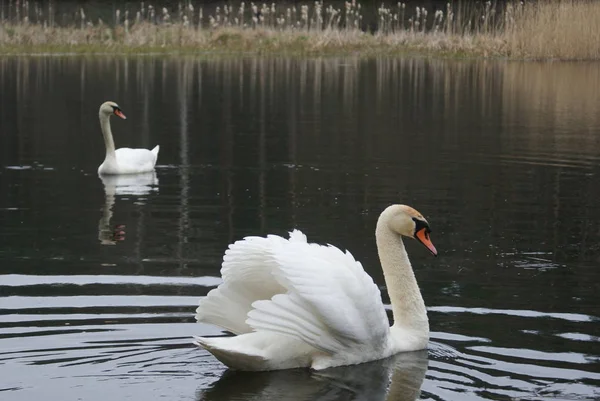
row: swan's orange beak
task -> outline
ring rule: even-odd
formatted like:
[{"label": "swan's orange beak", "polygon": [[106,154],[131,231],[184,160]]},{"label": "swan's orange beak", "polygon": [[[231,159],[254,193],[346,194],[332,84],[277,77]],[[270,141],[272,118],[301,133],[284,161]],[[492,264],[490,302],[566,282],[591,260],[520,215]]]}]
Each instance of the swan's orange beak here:
[{"label": "swan's orange beak", "polygon": [[123,119],[126,119],[126,117],[121,110],[118,109],[114,111],[114,114]]},{"label": "swan's orange beak", "polygon": [[425,228],[420,229],[422,230],[417,231],[415,235],[416,239],[428,248],[431,253],[435,256],[437,256],[437,251],[435,247],[431,241],[429,237],[429,233],[427,229]]}]

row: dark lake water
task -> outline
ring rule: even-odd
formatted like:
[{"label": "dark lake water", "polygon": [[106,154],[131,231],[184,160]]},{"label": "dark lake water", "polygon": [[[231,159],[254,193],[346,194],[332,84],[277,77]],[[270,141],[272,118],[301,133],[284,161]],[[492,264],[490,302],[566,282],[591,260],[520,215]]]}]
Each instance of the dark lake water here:
[{"label": "dark lake water", "polygon": [[[11,57],[0,60],[0,400],[105,400],[109,399],[246,400],[542,400],[599,400],[600,396],[600,63],[535,63],[384,58],[374,59],[218,58]],[[374,242],[375,221],[383,207],[396,202],[412,205],[428,218],[440,257],[434,258],[413,241],[406,245],[428,308],[432,333],[429,349],[378,362],[317,373],[301,370],[254,374],[229,372],[207,352],[193,347],[190,336],[221,334],[217,327],[194,323],[197,300],[218,284],[221,257],[228,244],[246,235],[283,234],[295,227],[304,231],[310,240],[349,249],[379,284],[384,285]],[[97,116],[99,105],[106,100],[117,101],[129,119],[111,121],[117,146],[161,147],[156,175],[102,180],[95,173],[105,154]]]}]

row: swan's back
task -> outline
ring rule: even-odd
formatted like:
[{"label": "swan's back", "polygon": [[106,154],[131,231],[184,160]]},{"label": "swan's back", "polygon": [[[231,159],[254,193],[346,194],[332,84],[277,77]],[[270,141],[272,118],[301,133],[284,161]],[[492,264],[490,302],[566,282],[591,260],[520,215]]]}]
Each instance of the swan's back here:
[{"label": "swan's back", "polygon": [[116,161],[119,173],[141,173],[153,171],[155,167],[159,151],[159,147],[158,145],[151,150],[140,148],[120,148],[115,151]]}]

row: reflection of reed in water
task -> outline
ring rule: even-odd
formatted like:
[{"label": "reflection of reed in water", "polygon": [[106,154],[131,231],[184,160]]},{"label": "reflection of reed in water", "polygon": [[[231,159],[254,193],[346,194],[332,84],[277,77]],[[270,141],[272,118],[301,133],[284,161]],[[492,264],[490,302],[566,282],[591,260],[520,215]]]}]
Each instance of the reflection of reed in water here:
[{"label": "reflection of reed in water", "polygon": [[[215,96],[205,89],[209,85],[232,99],[227,103],[230,108],[239,104],[249,108],[254,116],[270,119],[276,111],[301,117],[322,118],[333,107],[344,116],[326,121],[339,129],[330,132],[341,145],[363,133],[366,123],[360,124],[371,113],[375,129],[390,123],[390,118],[401,129],[411,123],[410,118],[429,118],[433,124],[445,125],[444,135],[449,137],[463,134],[451,127],[465,117],[503,126],[510,131],[514,125],[539,124],[552,119],[555,126],[565,129],[573,125],[595,127],[600,121],[599,107],[600,93],[594,89],[600,85],[600,69],[593,63],[566,64],[530,63],[473,60],[465,61],[418,58],[374,58],[370,59],[333,57],[308,59],[260,58],[198,60],[186,57],[170,59],[108,57],[87,59],[9,58],[0,60],[0,81],[14,81],[16,98],[32,98],[32,93],[61,86],[59,82],[43,82],[67,74],[79,75],[78,89],[84,100],[97,88],[97,81],[115,89],[111,93],[124,104],[142,103],[143,115],[136,119],[143,125],[140,134],[144,143],[148,141],[149,125],[153,97],[168,95],[170,79],[177,80],[177,87],[188,92],[197,85],[199,98],[187,96],[186,104]],[[547,133],[539,137],[532,132],[532,140],[547,143],[556,140],[556,146],[576,147],[586,150],[591,143],[582,144],[575,139]],[[382,121],[377,118],[378,109],[389,111],[389,105],[396,109]],[[321,135],[322,126],[315,124],[307,135],[314,137]],[[223,110],[222,118],[234,117],[230,111]],[[126,91],[134,80],[136,91]],[[187,107],[190,111],[200,106],[195,104]],[[529,145],[534,148],[538,146],[536,142]]]},{"label": "reflection of reed in water", "polygon": [[[355,200],[344,202],[352,210],[373,208],[382,199],[395,199],[399,193],[410,192],[409,183],[417,180],[422,183],[440,182],[431,169],[402,169],[393,166],[399,160],[412,160],[415,149],[429,149],[420,157],[431,158],[431,167],[440,163],[439,157],[470,162],[498,164],[517,162],[529,153],[538,157],[543,164],[570,153],[587,152],[595,147],[596,136],[565,136],[563,132],[548,130],[542,134],[527,127],[544,126],[543,119],[552,118],[554,127],[597,126],[599,115],[591,111],[600,105],[595,85],[584,85],[600,81],[598,68],[588,64],[555,66],[546,64],[472,60],[440,60],[421,58],[335,58],[291,59],[273,57],[240,59],[208,60],[191,67],[198,69],[198,74],[182,74],[183,69],[189,68],[189,61],[173,60],[171,66],[178,75],[189,77],[188,87],[205,87],[206,94],[218,90],[223,99],[219,113],[204,116],[219,120],[222,127],[219,137],[219,164],[224,170],[223,198],[230,241],[237,237],[234,209],[242,204],[257,210],[260,232],[269,231],[269,188],[276,186],[279,193],[289,194],[291,220],[286,224],[294,226],[304,206],[328,208],[339,194],[356,193]],[[489,209],[497,208],[499,204],[475,187],[458,184],[455,196],[474,200]],[[237,167],[250,165],[258,169],[254,183],[232,173]],[[278,181],[271,168],[279,161],[289,167],[286,183]],[[336,169],[338,173],[311,175],[305,170],[307,166]],[[395,172],[373,174],[372,167],[381,161]],[[491,183],[493,194],[506,193],[502,179]],[[254,187],[257,193],[250,201],[241,195]],[[460,174],[461,165],[449,165],[448,173]],[[275,148],[272,141],[283,141],[285,146]],[[354,172],[354,182],[348,182],[347,172]],[[519,192],[514,196],[528,198],[530,194]],[[571,76],[581,75],[573,86]],[[573,163],[585,163],[585,159],[575,159]]]},{"label": "reflection of reed in water", "polygon": [[187,267],[187,263],[183,262],[186,258],[184,247],[188,242],[188,233],[190,225],[190,220],[189,216],[190,212],[189,202],[190,182],[189,142],[188,131],[188,115],[190,83],[193,70],[193,65],[190,60],[184,60],[180,67],[177,76],[177,80],[179,111],[179,124],[180,128],[179,139],[180,150],[179,154],[180,160],[180,194],[179,199],[180,203],[178,225],[178,239],[177,256],[180,261],[181,267]]},{"label": "reflection of reed in water", "polygon": [[[503,194],[510,194],[508,205],[528,204],[534,191],[543,199],[564,199],[569,190],[573,195],[568,204],[555,205],[556,216],[541,215],[547,228],[560,219],[571,224],[567,217],[573,210],[591,210],[596,192],[590,179],[581,187],[567,185],[562,173],[550,180],[530,182],[521,170],[516,177],[514,166],[554,166],[558,168],[595,168],[600,139],[593,131],[600,124],[599,97],[600,69],[593,63],[548,64],[473,60],[450,60],[419,58],[323,58],[301,59],[273,57],[212,59],[132,57],[128,59],[105,57],[80,59],[66,58],[7,58],[0,60],[1,103],[10,107],[23,104],[29,107],[16,107],[14,120],[26,127],[31,109],[47,112],[35,120],[40,127],[53,122],[53,116],[67,116],[71,111],[67,102],[53,102],[48,96],[55,88],[67,86],[88,99],[102,87],[113,89],[121,104],[139,104],[141,111],[134,121],[140,123],[139,134],[143,145],[149,142],[152,126],[161,126],[166,118],[177,122],[179,138],[170,138],[169,147],[180,151],[181,173],[181,185],[194,180],[194,159],[217,167],[219,172],[213,190],[221,196],[222,216],[230,242],[239,237],[241,228],[266,231],[291,227],[319,213],[327,214],[342,193],[348,213],[376,208],[425,183],[431,191],[481,205],[482,210],[498,210],[504,206]],[[46,155],[50,140],[55,148],[68,148],[81,139],[72,134],[47,135],[46,130],[34,129],[28,138],[0,136],[0,151],[16,165],[21,154]],[[478,176],[466,163],[488,165],[489,169],[478,169],[489,183],[486,192],[457,176]],[[189,204],[181,199],[181,241],[187,241],[187,232],[195,227],[193,217],[186,217]],[[524,184],[515,191],[508,191],[504,176],[520,178]],[[422,159],[425,168],[402,168],[403,160],[413,164]],[[517,218],[509,215],[497,227],[498,233]],[[443,177],[453,181],[451,194],[437,172],[443,167]],[[180,192],[182,198],[194,195],[193,185]],[[466,203],[458,202],[451,208],[461,214]],[[272,208],[281,204],[276,222]],[[97,105],[90,103],[81,110],[95,110]],[[557,224],[547,233],[559,235]],[[85,156],[75,155],[85,165]],[[81,79],[66,80],[71,75]]]},{"label": "reflection of reed in water", "polygon": [[102,216],[98,224],[98,239],[102,245],[116,245],[117,242],[125,239],[125,226],[120,224],[111,226],[111,221],[113,213],[112,209],[117,195],[122,196],[130,195],[135,196],[144,196],[149,194],[154,191],[158,191],[158,180],[154,171],[149,173],[130,175],[121,175],[99,176],[103,183],[105,194],[105,202],[102,211]]},{"label": "reflection of reed in water", "polygon": [[321,371],[314,371],[299,369],[269,372],[241,372],[228,370],[211,388],[198,390],[197,401],[246,399],[261,400],[312,400],[328,400],[411,401],[418,399],[428,364],[427,350],[415,352],[398,354],[387,359],[356,365],[333,368]]},{"label": "reflection of reed in water", "polygon": [[[507,111],[505,115],[506,123],[515,123],[525,115],[534,126],[547,126],[549,120],[557,129],[564,130],[571,128],[578,128],[582,126],[592,129],[600,125],[600,114],[598,110],[600,106],[600,92],[596,89],[600,87],[600,68],[597,63],[507,63],[503,73],[504,77],[503,86],[503,106]],[[560,136],[555,138],[560,142],[568,141],[570,137]],[[530,113],[534,109],[539,109],[540,113]],[[582,138],[570,138],[574,143]],[[547,133],[541,138],[553,135]],[[592,135],[595,139],[598,135]],[[586,149],[585,145],[580,149]]]}]

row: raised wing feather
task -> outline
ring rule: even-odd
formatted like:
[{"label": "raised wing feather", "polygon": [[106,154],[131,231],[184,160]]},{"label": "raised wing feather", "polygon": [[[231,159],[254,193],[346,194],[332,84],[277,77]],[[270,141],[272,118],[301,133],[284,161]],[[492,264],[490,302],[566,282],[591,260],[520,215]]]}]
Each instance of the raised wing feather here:
[{"label": "raised wing feather", "polygon": [[385,347],[389,329],[387,317],[381,299],[380,291],[371,278],[349,252],[345,253],[333,246],[324,246],[302,242],[290,242],[283,246],[272,249],[274,262],[276,262],[275,277],[285,291],[271,300],[255,302],[246,323],[257,331],[263,330],[280,333],[296,337],[319,349],[333,354],[353,348],[372,348],[375,352]]},{"label": "raised wing feather", "polygon": [[306,242],[306,238],[300,231],[294,231],[290,236],[290,240],[274,235],[266,237],[247,237],[230,245],[224,256],[221,270],[221,274],[224,282],[218,288],[211,290],[207,296],[201,300],[196,312],[196,320],[217,325],[237,334],[247,333],[253,331],[251,327],[247,325],[246,320],[254,302],[260,300],[269,300],[275,295],[287,291],[278,281],[273,274],[279,267],[273,256],[273,250],[284,247],[291,242]]},{"label": "raised wing feather", "polygon": [[322,351],[332,354],[358,348],[371,349],[375,352],[385,347],[389,329],[387,317],[381,299],[380,291],[371,278],[349,252],[343,252],[335,247],[307,243],[306,238],[300,231],[296,230],[290,234],[290,241],[275,235],[265,237],[247,237],[231,245],[224,256],[221,272],[224,282],[200,301],[196,316],[196,320],[218,325],[236,334],[241,334],[253,331],[267,331],[295,337]]}]

